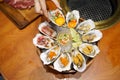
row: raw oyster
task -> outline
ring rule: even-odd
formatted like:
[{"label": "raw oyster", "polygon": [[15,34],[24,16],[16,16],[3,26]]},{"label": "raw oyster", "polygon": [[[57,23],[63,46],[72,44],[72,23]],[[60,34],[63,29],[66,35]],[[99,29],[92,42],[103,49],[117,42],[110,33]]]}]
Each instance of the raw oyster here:
[{"label": "raw oyster", "polygon": [[52,29],[49,23],[45,21],[46,22],[41,23],[38,28],[41,33],[43,33],[43,34],[53,38],[56,37],[57,34],[55,30]]},{"label": "raw oyster", "polygon": [[55,70],[59,71],[60,72],[67,71],[71,69],[71,65],[72,61],[70,56],[69,53],[64,52],[64,53],[61,54],[59,58],[55,61],[53,65]]},{"label": "raw oyster", "polygon": [[49,49],[53,47],[54,45],[54,40],[53,40],[47,36],[45,36],[39,33],[40,34],[36,34],[36,35],[33,39],[33,44],[38,47],[41,48]]},{"label": "raw oyster", "polygon": [[82,35],[82,37],[81,37],[83,42],[89,42],[90,43],[95,42],[101,39],[102,37],[102,32],[99,30],[92,30],[88,32],[87,33]]},{"label": "raw oyster", "polygon": [[79,48],[80,52],[81,52],[87,56],[92,58],[96,56],[100,51],[98,47],[97,46],[97,45],[86,43],[84,43],[80,45]]},{"label": "raw oyster", "polygon": [[67,13],[66,18],[67,26],[70,28],[75,28],[79,21],[80,15],[79,16],[79,11],[75,10],[72,11]]},{"label": "raw oyster", "polygon": [[84,34],[91,30],[95,28],[95,26],[94,22],[90,19],[84,21],[80,23],[79,23],[76,29],[80,34]]},{"label": "raw oyster", "polygon": [[40,57],[43,62],[43,64],[47,65],[48,64],[52,63],[53,62],[57,59],[60,54],[60,52],[61,48],[58,46],[54,46],[54,47],[42,53],[41,53]]},{"label": "raw oyster", "polygon": [[71,53],[72,55],[73,67],[76,71],[81,72],[83,72],[86,68],[86,61],[83,55],[76,49],[74,49],[74,51],[73,49]]},{"label": "raw oyster", "polygon": [[61,26],[65,24],[65,18],[61,10],[57,9],[56,10],[50,11],[49,14],[48,14],[51,21],[58,26]]}]

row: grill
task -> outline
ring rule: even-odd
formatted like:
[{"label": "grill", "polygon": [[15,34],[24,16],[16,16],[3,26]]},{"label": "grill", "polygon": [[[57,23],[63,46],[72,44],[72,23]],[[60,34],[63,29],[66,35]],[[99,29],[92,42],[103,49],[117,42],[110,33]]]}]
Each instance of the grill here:
[{"label": "grill", "polygon": [[111,17],[114,12],[114,8],[112,6],[110,1],[108,0],[67,0],[67,3],[69,7],[71,10],[75,10],[75,9],[79,10],[80,14],[80,16],[86,19],[90,19],[89,18],[95,21],[99,21],[104,20],[110,17],[110,15]]},{"label": "grill", "polygon": [[[61,7],[64,7],[62,8],[68,11],[69,9],[70,11],[73,10],[79,10],[80,14],[80,18],[81,17],[85,19],[91,19],[95,21],[96,23],[97,28],[99,29],[103,29],[109,27],[116,22],[120,19],[120,13],[119,15],[120,11],[120,1],[118,0],[61,0],[64,1],[60,4],[65,4]],[[114,20],[114,23],[113,22]]]}]

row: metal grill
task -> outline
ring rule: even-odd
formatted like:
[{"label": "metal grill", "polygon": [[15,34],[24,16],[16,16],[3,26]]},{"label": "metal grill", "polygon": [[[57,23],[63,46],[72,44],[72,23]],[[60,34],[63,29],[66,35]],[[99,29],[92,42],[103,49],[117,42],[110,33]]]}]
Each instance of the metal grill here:
[{"label": "metal grill", "polygon": [[81,17],[85,19],[91,19],[95,21],[99,21],[104,20],[110,17],[111,17],[115,10],[112,9],[114,9],[112,4],[110,0],[67,0],[68,8],[69,6],[70,10],[75,10],[75,9],[79,10],[80,14]]}]

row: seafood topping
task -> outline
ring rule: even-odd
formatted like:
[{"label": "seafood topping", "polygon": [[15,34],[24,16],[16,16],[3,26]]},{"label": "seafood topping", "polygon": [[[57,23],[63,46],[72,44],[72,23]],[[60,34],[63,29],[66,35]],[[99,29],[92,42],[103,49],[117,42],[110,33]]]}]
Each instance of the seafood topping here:
[{"label": "seafood topping", "polygon": [[72,11],[67,13],[66,18],[66,20],[68,28],[75,28],[79,21],[80,15],[79,16],[79,11],[75,10]]},{"label": "seafood topping", "polygon": [[54,23],[59,26],[61,26],[65,23],[65,19],[63,13],[58,9],[57,9],[53,11],[50,11],[49,17],[50,15],[50,20]]},{"label": "seafood topping", "polygon": [[90,19],[86,20],[78,24],[80,25],[77,26],[77,30],[80,34],[84,34],[95,28],[95,26],[94,22]]},{"label": "seafood topping", "polygon": [[90,34],[82,36],[83,41],[88,42],[89,42],[93,41],[96,36],[95,34]]},{"label": "seafood topping", "polygon": [[39,29],[42,34],[43,32],[43,34],[53,38],[54,37],[57,35],[56,31],[52,29],[48,22],[44,22],[40,24],[38,28]]},{"label": "seafood topping", "polygon": [[59,58],[55,61],[53,65],[54,65],[54,69],[60,72],[70,70],[71,69],[71,65],[72,61],[70,56],[69,53],[64,52],[64,53],[61,54]]},{"label": "seafood topping", "polygon": [[72,14],[69,16],[70,18],[68,22],[68,27],[70,28],[74,28],[76,26],[77,22],[77,21],[74,15]]},{"label": "seafood topping", "polygon": [[102,38],[102,34],[100,30],[92,30],[88,32],[85,34],[83,34],[81,38],[82,38],[83,42],[95,42],[101,39]]},{"label": "seafood topping", "polygon": [[67,66],[69,62],[69,61],[67,57],[60,57],[60,61],[63,67]]},{"label": "seafood topping", "polygon": [[48,38],[44,38],[44,36],[41,36],[37,39],[37,43],[40,45],[47,46],[47,44],[48,44],[50,40]]},{"label": "seafood topping", "polygon": [[77,55],[73,56],[73,62],[76,66],[77,64],[77,67],[81,67],[82,65],[83,60],[80,54],[78,53]]},{"label": "seafood topping", "polygon": [[97,45],[94,44],[84,43],[79,46],[79,51],[83,53],[85,55],[92,58],[96,56],[100,51]]},{"label": "seafood topping", "polygon": [[55,58],[56,57],[56,53],[54,51],[50,51],[48,55],[49,60],[51,60]]},{"label": "seafood topping", "polygon": [[47,64],[51,64],[52,63],[57,59],[60,54],[60,52],[61,48],[58,46],[53,46],[53,47],[49,49],[42,53],[41,53],[40,57],[42,61],[45,65]]},{"label": "seafood topping", "polygon": [[85,33],[89,31],[91,26],[89,24],[86,24],[82,25],[82,27],[79,27],[79,30],[86,32]]},{"label": "seafood topping", "polygon": [[43,32],[48,35],[52,37],[54,37],[54,34],[56,34],[55,31],[48,26],[44,26],[42,29]]},{"label": "seafood topping", "polygon": [[54,46],[54,40],[53,40],[50,38],[41,34],[37,34],[34,38],[33,40],[33,44],[38,47],[41,48],[49,49]]},{"label": "seafood topping", "polygon": [[87,54],[87,55],[93,52],[94,50],[93,46],[91,45],[87,45],[87,46],[83,48],[83,53]]},{"label": "seafood topping", "polygon": [[66,33],[62,33],[58,35],[58,42],[63,45],[67,44],[70,40],[70,35]]}]

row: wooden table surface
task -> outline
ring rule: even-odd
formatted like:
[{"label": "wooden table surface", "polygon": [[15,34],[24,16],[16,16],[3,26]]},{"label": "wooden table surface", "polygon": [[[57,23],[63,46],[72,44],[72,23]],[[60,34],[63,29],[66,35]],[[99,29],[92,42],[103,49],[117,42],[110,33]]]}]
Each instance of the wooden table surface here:
[{"label": "wooden table surface", "polygon": [[39,57],[36,52],[36,47],[33,45],[32,40],[34,36],[38,33],[38,25],[41,21],[41,18],[39,18],[24,29],[23,30],[19,30],[1,11],[0,14],[0,72],[6,80],[119,80],[120,74],[120,22],[116,24],[112,27],[108,29],[104,30],[102,30],[103,34],[103,38],[100,41],[98,45],[100,48],[101,52],[94,58],[93,62],[90,66],[86,71],[82,73],[68,74],[62,74],[54,72],[50,70],[43,66],[41,62]]}]

